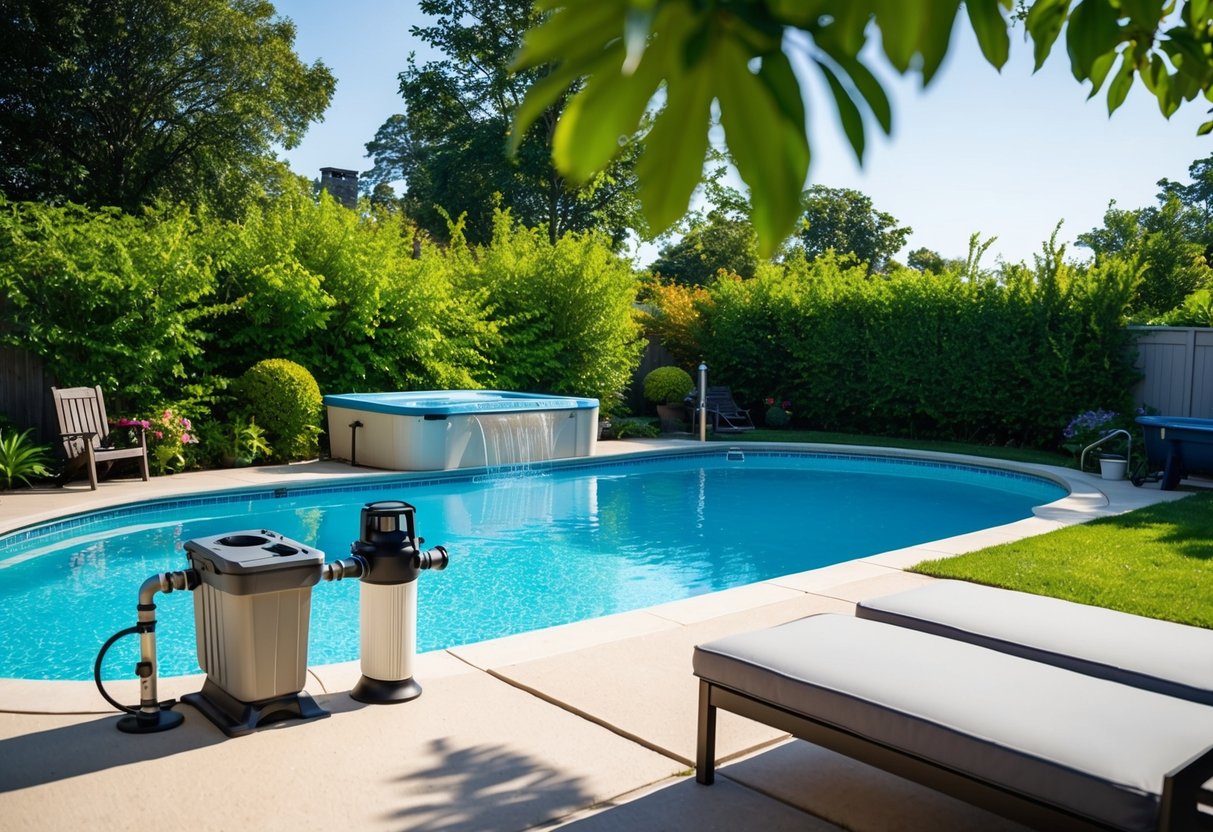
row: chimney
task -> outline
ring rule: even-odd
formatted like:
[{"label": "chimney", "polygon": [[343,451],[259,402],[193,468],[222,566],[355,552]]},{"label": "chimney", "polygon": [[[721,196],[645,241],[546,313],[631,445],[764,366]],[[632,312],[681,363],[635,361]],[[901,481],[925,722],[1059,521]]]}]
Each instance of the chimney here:
[{"label": "chimney", "polygon": [[329,167],[320,168],[321,176],[320,185],[322,189],[328,191],[330,195],[346,207],[353,209],[357,207],[358,195],[358,171]]}]

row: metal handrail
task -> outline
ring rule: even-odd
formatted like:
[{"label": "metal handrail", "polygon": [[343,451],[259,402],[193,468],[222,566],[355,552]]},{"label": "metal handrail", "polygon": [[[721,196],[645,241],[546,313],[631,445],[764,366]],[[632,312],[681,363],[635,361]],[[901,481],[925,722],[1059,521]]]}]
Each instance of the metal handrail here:
[{"label": "metal handrail", "polygon": [[1082,452],[1080,459],[1080,471],[1085,470],[1085,461],[1087,452],[1103,444],[1116,436],[1123,434],[1127,440],[1126,463],[1132,460],[1132,435],[1126,429],[1117,429],[1111,431],[1095,442],[1085,447]]}]

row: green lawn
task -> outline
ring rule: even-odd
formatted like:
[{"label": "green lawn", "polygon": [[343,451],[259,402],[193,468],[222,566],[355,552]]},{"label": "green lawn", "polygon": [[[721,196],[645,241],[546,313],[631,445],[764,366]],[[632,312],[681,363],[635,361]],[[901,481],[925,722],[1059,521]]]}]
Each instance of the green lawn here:
[{"label": "green lawn", "polygon": [[1213,493],[1204,493],[1163,504],[946,559],[923,563],[912,570],[926,575],[961,579],[1077,601],[1148,616],[1213,628]]}]

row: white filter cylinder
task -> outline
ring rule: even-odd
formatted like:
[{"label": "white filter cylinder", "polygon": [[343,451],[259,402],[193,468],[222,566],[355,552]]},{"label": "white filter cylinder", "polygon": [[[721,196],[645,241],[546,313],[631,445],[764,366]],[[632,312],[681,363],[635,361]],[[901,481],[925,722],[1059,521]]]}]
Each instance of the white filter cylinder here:
[{"label": "white filter cylinder", "polygon": [[370,584],[360,581],[360,631],[361,671],[363,676],[382,681],[403,681],[412,677],[416,646],[417,582],[389,585]]}]

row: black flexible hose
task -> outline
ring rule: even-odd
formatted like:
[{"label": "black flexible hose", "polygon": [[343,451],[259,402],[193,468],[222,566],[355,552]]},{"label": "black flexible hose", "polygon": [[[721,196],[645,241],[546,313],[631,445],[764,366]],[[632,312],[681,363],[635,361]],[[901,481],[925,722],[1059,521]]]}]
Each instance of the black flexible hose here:
[{"label": "black flexible hose", "polygon": [[[112,706],[118,710],[130,714],[135,714],[139,713],[139,708],[122,705],[109,695],[104,687],[101,675],[101,670],[104,657],[111,647],[122,638],[139,632],[139,626],[132,626],[113,634],[101,647],[94,664],[94,681],[101,696]],[[176,704],[176,700],[169,699],[158,703],[159,707],[167,710]]]}]

